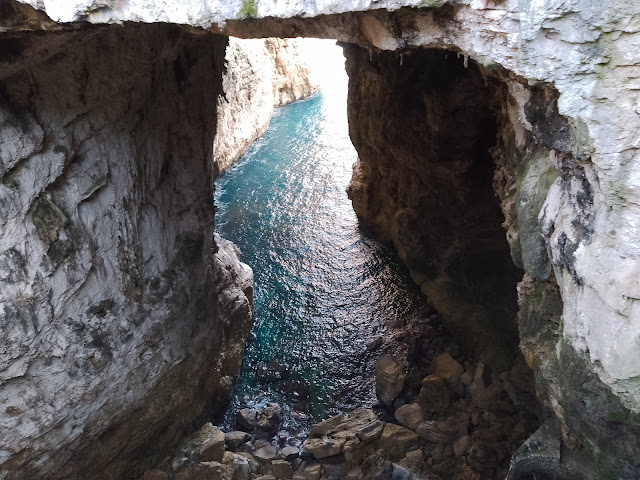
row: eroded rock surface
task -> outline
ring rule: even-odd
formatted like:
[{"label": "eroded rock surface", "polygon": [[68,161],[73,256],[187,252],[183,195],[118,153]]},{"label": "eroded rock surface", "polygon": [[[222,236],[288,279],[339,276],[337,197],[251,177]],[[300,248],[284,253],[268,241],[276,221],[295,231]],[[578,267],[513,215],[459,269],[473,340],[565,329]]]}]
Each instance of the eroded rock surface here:
[{"label": "eroded rock surface", "polygon": [[2,40],[0,64],[0,316],[0,478],[125,478],[151,465],[190,428],[198,426],[204,414],[225,403],[238,370],[244,341],[249,329],[252,304],[252,271],[238,261],[237,249],[220,239],[215,240],[210,158],[226,38],[189,35],[172,26],[129,26]]}]

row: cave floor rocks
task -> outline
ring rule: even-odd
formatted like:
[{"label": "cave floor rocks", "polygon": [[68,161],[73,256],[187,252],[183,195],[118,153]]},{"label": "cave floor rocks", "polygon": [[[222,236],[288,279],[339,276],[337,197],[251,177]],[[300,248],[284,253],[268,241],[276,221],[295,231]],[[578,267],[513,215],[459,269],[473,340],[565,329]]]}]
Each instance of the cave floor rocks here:
[{"label": "cave floor rocks", "polygon": [[299,480],[478,480],[507,478],[511,456],[540,425],[540,414],[534,391],[532,373],[520,357],[509,370],[498,373],[464,353],[440,323],[436,312],[432,311],[425,319],[386,325],[386,334],[368,343],[365,355],[376,355],[374,378],[378,403],[333,416],[313,425],[309,431],[288,431],[283,428],[282,406],[274,403],[258,408],[244,408],[237,414],[235,427],[226,433],[209,423],[183,441],[172,457],[168,457],[154,469],[144,473],[144,480],[178,479],[183,480],[256,480],[290,479]]}]

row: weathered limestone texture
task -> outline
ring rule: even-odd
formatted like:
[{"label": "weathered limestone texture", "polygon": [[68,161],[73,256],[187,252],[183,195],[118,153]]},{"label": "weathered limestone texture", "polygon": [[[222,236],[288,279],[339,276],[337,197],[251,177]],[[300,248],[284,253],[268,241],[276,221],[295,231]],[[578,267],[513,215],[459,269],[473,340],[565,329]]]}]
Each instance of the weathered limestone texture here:
[{"label": "weathered limestone texture", "polygon": [[193,36],[173,26],[90,27],[77,32],[48,33],[34,37],[19,34],[0,40],[0,396],[0,479],[64,478],[129,479],[159,460],[188,429],[201,425],[204,415],[226,403],[251,321],[252,271],[238,261],[236,248],[214,236],[214,214],[210,160],[226,38],[212,35]]},{"label": "weathered limestone texture", "polygon": [[[525,277],[518,285],[518,323],[521,349],[536,376],[539,399],[559,419],[554,436],[563,437],[565,450],[562,456],[533,460],[523,453],[511,472],[514,479],[545,470],[561,477],[598,478],[619,470],[640,449],[638,420],[595,375],[587,357],[573,350],[561,335],[563,301],[555,278],[549,236],[554,230],[545,224],[545,207],[554,188],[568,188],[576,206],[572,225],[592,234],[592,192],[582,167],[571,151],[574,139],[569,123],[557,110],[557,92],[551,88],[532,86],[508,72],[481,67],[472,60],[439,50],[407,49],[397,53],[371,50],[345,45],[350,82],[349,109],[351,137],[360,155],[348,192],[358,215],[396,245],[400,256],[411,269],[413,277],[465,347],[494,367],[502,370],[512,362],[517,338],[515,289],[524,269]],[[571,273],[575,262],[570,254],[563,255],[563,267]],[[546,437],[554,429],[544,428]]]},{"label": "weathered limestone texture", "polygon": [[223,79],[223,94],[218,101],[216,137],[214,143],[213,160],[221,173],[225,170],[244,154],[253,142],[264,134],[267,129],[275,107],[305,98],[316,92],[318,87],[311,79],[309,70],[300,56],[296,39],[281,39],[275,38],[242,40],[230,36],[225,58],[227,69]]},{"label": "weathered limestone texture", "polygon": [[[526,360],[536,372],[540,396],[554,413],[564,440],[552,462],[575,463],[557,478],[615,478],[623,467],[627,478],[639,477],[632,466],[620,466],[627,461],[637,462],[640,397],[640,226],[640,122],[638,93],[640,74],[640,20],[636,1],[614,0],[605,3],[582,0],[524,2],[519,0],[293,1],[258,0],[151,2],[144,0],[116,2],[30,0],[24,3],[44,12],[49,18],[10,1],[3,3],[1,31],[77,29],[79,24],[60,25],[53,22],[117,23],[125,21],[178,23],[244,37],[299,36],[332,37],[372,49],[371,69],[376,70],[377,49],[398,51],[398,64],[413,47],[445,50],[475,71],[473,60],[492,83],[498,103],[491,105],[498,138],[491,155],[497,169],[493,182],[502,207],[512,259],[526,272],[518,290],[520,337]],[[59,243],[51,251],[56,258],[65,258],[69,212],[45,195],[41,196],[29,215],[51,219],[29,232],[32,242]],[[18,124],[25,132],[19,141],[3,144],[9,163],[41,149],[47,134],[41,124],[46,116],[26,117]],[[33,58],[21,43],[11,42],[1,50],[4,63],[17,58],[34,65]],[[16,341],[11,343],[9,371],[22,372]],[[4,263],[18,266],[22,260],[3,245]],[[56,93],[39,97],[50,103],[65,92],[66,83],[58,81]],[[73,45],[59,35],[56,48],[75,53]],[[141,143],[152,134],[146,130],[132,138]],[[43,298],[33,303],[38,312],[48,303]],[[53,163],[49,161],[37,171],[44,176]],[[411,225],[411,215],[398,222],[401,226]],[[113,142],[102,144],[106,156]],[[413,240],[408,227],[403,238]],[[120,240],[127,246],[130,233]],[[27,40],[37,44],[36,33]],[[183,61],[189,65],[195,57],[190,56]],[[114,80],[105,72],[104,82]],[[74,137],[60,136],[69,143]]]}]

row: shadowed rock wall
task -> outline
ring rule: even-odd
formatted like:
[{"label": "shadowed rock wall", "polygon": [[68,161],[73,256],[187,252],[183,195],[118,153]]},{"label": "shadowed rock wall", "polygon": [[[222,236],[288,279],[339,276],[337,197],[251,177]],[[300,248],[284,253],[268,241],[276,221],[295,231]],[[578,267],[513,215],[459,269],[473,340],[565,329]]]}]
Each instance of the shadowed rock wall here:
[{"label": "shadowed rock wall", "polygon": [[[481,360],[501,371],[514,360],[518,345],[536,376],[537,393],[549,416],[549,423],[514,456],[512,478],[527,478],[531,474],[592,479],[615,475],[625,466],[635,465],[635,453],[640,449],[638,417],[627,410],[588,367],[588,356],[578,354],[562,337],[563,300],[555,278],[566,274],[581,282],[574,265],[576,242],[588,240],[593,231],[592,187],[582,164],[571,154],[575,139],[566,119],[557,112],[557,93],[552,88],[534,87],[504,70],[489,70],[464,57],[439,50],[410,49],[397,52],[373,51],[345,44],[348,76],[350,133],[359,155],[348,192],[358,216],[394,244],[416,281],[461,343]],[[583,235],[578,239],[565,236],[559,253],[550,245],[555,232],[549,211],[560,194],[570,198],[573,206],[571,225]],[[535,445],[546,445],[544,453],[536,451]]]},{"label": "shadowed rock wall", "polygon": [[372,54],[361,47],[345,46],[349,79],[349,101],[350,135],[360,156],[348,192],[359,217],[379,230],[383,237],[393,242],[403,260],[412,270],[414,278],[465,347],[483,361],[502,371],[510,365],[517,350],[518,336],[514,320],[517,311],[515,284],[521,275],[512,263],[502,227],[502,215],[492,187],[494,164],[489,152],[496,138],[496,117],[490,106],[494,91],[488,86],[475,63],[465,66],[463,59],[452,53],[419,49],[400,53],[379,51]]},{"label": "shadowed rock wall", "polygon": [[81,32],[52,33],[28,37],[18,35],[0,40],[0,323],[0,478],[131,478],[153,463],[189,429],[201,422],[204,414],[227,401],[250,323],[252,297],[251,270],[239,263],[232,246],[214,240],[214,214],[210,160],[226,38],[210,35],[192,36],[171,25],[84,28]]}]

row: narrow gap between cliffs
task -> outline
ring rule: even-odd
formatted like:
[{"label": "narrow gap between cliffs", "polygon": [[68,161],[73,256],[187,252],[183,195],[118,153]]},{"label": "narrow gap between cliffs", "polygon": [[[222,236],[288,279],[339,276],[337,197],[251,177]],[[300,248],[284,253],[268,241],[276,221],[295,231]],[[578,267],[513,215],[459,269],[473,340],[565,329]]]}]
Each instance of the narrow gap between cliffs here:
[{"label": "narrow gap between cliffs", "polygon": [[518,349],[516,285],[523,275],[511,258],[498,197],[500,177],[494,158],[501,154],[504,132],[504,85],[473,61],[451,52],[421,49],[394,52],[372,51],[344,44],[349,80],[349,126],[347,122],[346,74],[340,68],[333,70],[320,93],[277,110],[265,135],[251,146],[246,155],[216,182],[217,230],[239,246],[255,275],[255,319],[231,405],[225,416],[214,419],[226,431],[242,430],[228,435],[227,448],[256,462],[257,472],[274,475],[280,468],[309,478],[319,471],[323,478],[387,478],[405,471],[434,478],[506,478],[511,455],[540,425],[532,375]]}]

